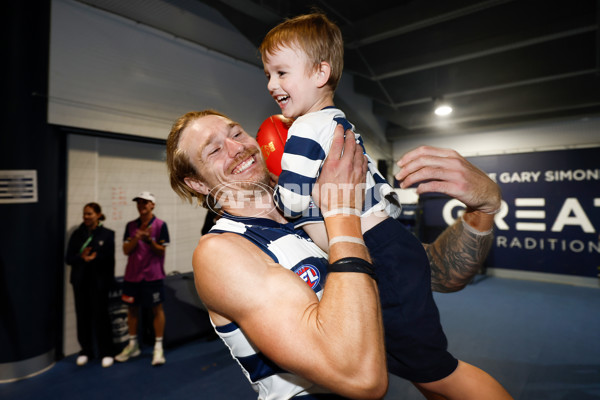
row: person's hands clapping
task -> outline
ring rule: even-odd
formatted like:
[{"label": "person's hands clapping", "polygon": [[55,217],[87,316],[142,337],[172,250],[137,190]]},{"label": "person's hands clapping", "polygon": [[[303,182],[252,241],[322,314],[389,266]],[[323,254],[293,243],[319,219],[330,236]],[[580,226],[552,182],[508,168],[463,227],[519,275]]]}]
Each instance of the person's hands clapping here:
[{"label": "person's hands clapping", "polygon": [[135,238],[142,241],[147,242],[151,241],[150,240],[150,230],[149,228],[148,228],[143,229],[141,228],[136,231]]},{"label": "person's hands clapping", "polygon": [[360,211],[364,200],[364,186],[367,168],[367,161],[361,146],[356,143],[353,132],[348,130],[344,138],[343,126],[338,125],[335,130],[330,151],[325,161],[312,193],[313,200],[320,209],[324,215],[331,210],[352,209]]},{"label": "person's hands clapping", "polygon": [[464,203],[468,209],[488,214],[492,214],[498,211],[501,205],[501,193],[497,184],[490,179],[487,175],[465,159],[454,150],[422,146],[405,154],[397,163],[401,170],[395,176],[400,183],[402,188],[407,188],[417,184],[417,194],[436,192],[448,195]]}]

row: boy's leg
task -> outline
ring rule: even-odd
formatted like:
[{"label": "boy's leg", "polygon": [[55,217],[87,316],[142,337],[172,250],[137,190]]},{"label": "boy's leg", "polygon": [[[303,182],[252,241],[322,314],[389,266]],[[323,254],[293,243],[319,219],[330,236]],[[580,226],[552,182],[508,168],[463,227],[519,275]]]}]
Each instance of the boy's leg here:
[{"label": "boy's leg", "polygon": [[440,322],[439,313],[431,291],[431,273],[428,258],[419,240],[398,221],[388,218],[365,233],[364,238],[372,258],[377,276],[382,309],[389,372],[410,381],[423,382],[437,381],[448,376],[456,369],[458,362],[447,350],[447,341]]},{"label": "boy's leg", "polygon": [[482,370],[465,362],[459,361],[459,364],[455,371],[447,377],[437,381],[425,383],[413,383],[428,399],[433,400],[441,399],[454,400],[478,400],[482,399],[491,400],[509,400],[513,399],[509,393],[491,376]]}]

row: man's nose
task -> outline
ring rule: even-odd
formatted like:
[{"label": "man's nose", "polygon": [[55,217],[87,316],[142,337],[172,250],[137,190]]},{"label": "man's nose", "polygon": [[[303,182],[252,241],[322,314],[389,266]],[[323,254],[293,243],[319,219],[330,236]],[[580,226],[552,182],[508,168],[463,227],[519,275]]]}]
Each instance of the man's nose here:
[{"label": "man's nose", "polygon": [[228,137],[225,141],[225,145],[227,149],[229,155],[233,157],[242,152],[244,148],[243,144],[233,139],[229,138]]}]

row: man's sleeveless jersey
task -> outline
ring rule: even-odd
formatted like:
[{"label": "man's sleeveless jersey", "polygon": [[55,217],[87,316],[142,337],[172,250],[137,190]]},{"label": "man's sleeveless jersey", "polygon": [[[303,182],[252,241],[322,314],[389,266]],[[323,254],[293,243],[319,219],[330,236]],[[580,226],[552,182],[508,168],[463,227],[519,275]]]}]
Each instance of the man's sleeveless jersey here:
[{"label": "man's sleeveless jersey", "polygon": [[[226,215],[217,221],[209,233],[216,234],[229,232],[239,234],[254,243],[276,262],[294,272],[310,286],[321,300],[325,276],[327,272],[327,254],[315,245],[302,230],[294,230],[293,224],[280,224],[272,220],[259,218],[242,218]],[[241,367],[243,372],[258,395],[258,399],[322,399],[341,399],[343,398],[332,394],[325,389],[280,368],[256,349],[236,323],[232,323],[222,326],[214,326],[216,332],[230,350],[232,355]]]}]

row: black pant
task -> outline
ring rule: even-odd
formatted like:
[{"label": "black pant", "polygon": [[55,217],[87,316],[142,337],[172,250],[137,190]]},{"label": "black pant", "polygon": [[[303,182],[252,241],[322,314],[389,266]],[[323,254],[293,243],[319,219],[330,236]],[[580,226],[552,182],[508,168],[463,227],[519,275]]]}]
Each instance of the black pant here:
[{"label": "black pant", "polygon": [[98,356],[105,357],[114,355],[114,349],[112,339],[112,325],[108,310],[108,297],[109,291],[107,286],[93,280],[92,277],[86,277],[79,283],[73,285],[77,325],[77,335],[78,341],[81,347],[81,354],[86,355],[91,358],[95,355],[94,348],[97,343]]}]

